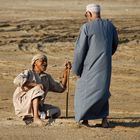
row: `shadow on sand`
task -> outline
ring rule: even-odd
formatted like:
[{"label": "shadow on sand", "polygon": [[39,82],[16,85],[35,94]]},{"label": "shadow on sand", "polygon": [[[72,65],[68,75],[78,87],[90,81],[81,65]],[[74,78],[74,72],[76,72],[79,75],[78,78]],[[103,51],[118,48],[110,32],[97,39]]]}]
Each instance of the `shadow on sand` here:
[{"label": "shadow on sand", "polygon": [[[140,127],[140,117],[110,117],[109,119],[108,117],[109,123],[109,128],[114,128],[118,126],[127,127],[133,128]],[[102,127],[101,124],[91,125],[90,126],[90,122],[89,125],[87,125],[85,126],[93,128]],[[70,116],[66,118],[67,117],[63,116],[59,118],[62,119],[73,120],[74,122],[74,116]]]},{"label": "shadow on sand", "polygon": [[115,118],[117,117],[113,118],[109,118],[109,120],[111,127],[121,126],[124,127],[128,127],[133,128],[140,127],[140,117],[122,117],[124,118],[119,117]]}]

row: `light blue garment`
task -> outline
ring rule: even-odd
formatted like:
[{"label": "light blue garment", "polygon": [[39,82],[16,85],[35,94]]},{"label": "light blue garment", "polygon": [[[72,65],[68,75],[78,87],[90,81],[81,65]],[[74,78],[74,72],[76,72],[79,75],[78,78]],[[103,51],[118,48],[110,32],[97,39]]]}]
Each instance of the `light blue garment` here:
[{"label": "light blue garment", "polygon": [[102,118],[107,116],[109,112],[107,111],[109,110],[108,105],[108,100],[110,96],[110,92],[109,91],[111,75],[112,55],[112,51],[113,51],[112,47],[117,47],[118,43],[118,36],[115,28],[111,22],[107,20],[98,19],[84,24],[81,29],[80,34],[77,40],[74,55],[73,68],[72,66],[73,71],[76,75],[80,77],[77,82],[76,86],[75,97],[75,117],[76,121],[93,119]]}]

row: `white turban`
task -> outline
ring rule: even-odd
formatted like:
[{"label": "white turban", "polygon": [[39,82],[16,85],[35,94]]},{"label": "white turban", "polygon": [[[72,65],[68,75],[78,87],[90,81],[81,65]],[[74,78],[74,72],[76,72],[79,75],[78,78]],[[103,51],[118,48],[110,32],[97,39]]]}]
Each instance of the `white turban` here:
[{"label": "white turban", "polygon": [[46,59],[47,61],[47,56],[43,54],[39,54],[35,55],[32,59],[31,64],[33,66],[36,60],[41,59]]},{"label": "white turban", "polygon": [[101,9],[100,6],[101,5],[94,4],[90,4],[86,6],[86,13],[87,11],[92,12],[99,13]]}]

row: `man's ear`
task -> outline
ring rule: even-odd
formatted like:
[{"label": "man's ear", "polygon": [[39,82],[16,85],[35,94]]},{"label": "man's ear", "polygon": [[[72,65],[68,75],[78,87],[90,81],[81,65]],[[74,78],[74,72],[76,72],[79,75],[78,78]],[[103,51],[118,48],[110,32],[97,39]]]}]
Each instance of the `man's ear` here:
[{"label": "man's ear", "polygon": [[90,12],[89,11],[90,17],[92,17],[92,13]]}]

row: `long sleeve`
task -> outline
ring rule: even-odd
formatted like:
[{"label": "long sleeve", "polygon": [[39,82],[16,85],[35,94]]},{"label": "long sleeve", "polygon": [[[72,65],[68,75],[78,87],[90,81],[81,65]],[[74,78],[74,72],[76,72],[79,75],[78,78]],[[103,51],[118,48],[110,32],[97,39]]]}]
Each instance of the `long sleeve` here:
[{"label": "long sleeve", "polygon": [[115,27],[113,25],[113,37],[112,50],[112,55],[116,52],[118,44],[118,34]]},{"label": "long sleeve", "polygon": [[13,83],[17,86],[23,87],[22,86],[28,79],[29,75],[29,71],[27,70],[25,70],[17,76],[14,80]]},{"label": "long sleeve", "polygon": [[83,64],[87,53],[88,47],[88,37],[86,31],[86,25],[84,24],[81,29],[80,34],[78,38],[76,43],[76,47],[74,53],[74,59],[72,69],[74,73],[78,76],[81,76],[83,68]]},{"label": "long sleeve", "polygon": [[56,81],[49,75],[49,91],[51,91],[61,93],[65,91],[65,89],[62,84]]}]

